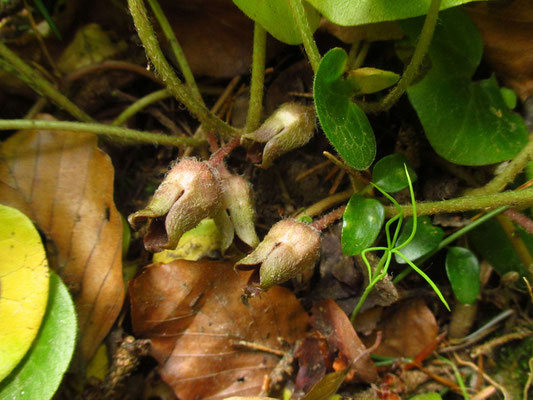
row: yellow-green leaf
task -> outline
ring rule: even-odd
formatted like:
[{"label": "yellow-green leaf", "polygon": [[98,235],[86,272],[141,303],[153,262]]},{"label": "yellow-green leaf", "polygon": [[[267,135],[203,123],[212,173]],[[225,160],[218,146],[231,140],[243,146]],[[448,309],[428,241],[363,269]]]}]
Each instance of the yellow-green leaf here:
[{"label": "yellow-green leaf", "polygon": [[45,252],[39,234],[28,217],[16,209],[0,204],[0,270],[0,381],[10,373],[27,352],[39,330],[46,307],[49,287],[49,272]]}]

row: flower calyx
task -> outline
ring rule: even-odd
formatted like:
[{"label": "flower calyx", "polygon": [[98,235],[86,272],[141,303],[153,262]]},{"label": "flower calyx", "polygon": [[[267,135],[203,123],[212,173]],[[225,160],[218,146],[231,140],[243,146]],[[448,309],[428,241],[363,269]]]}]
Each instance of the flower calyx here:
[{"label": "flower calyx", "polygon": [[263,240],[253,252],[235,264],[234,268],[238,270],[245,270],[256,269],[249,282],[247,290],[251,296],[267,290],[273,286],[285,282],[301,273],[313,268],[319,255],[320,243],[320,231],[308,224],[291,219],[285,219],[274,224]]},{"label": "flower calyx", "polygon": [[147,225],[144,241],[145,248],[149,251],[156,252],[176,247],[183,233],[193,228],[203,219],[215,215],[220,208],[222,195],[222,186],[218,171],[205,162],[192,159],[183,159],[172,167],[154,194],[153,198],[145,208],[129,215],[128,220],[133,229],[138,229],[142,226]]},{"label": "flower calyx", "polygon": [[284,103],[256,130],[241,137],[249,139],[257,142],[266,143],[263,152],[262,163],[258,166],[265,169],[270,167],[275,159],[288,152],[304,145],[310,140],[314,133],[316,125],[316,117],[313,107],[297,103]]}]

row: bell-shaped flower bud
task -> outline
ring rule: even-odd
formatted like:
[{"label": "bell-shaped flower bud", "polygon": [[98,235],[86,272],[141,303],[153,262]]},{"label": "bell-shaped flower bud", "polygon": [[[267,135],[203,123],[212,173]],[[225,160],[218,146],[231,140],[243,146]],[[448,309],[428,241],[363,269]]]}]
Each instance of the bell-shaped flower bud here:
[{"label": "bell-shaped flower bud", "polygon": [[149,224],[144,239],[145,248],[149,251],[156,252],[175,247],[183,233],[193,228],[203,219],[213,215],[217,212],[220,206],[222,190],[220,179],[217,171],[206,163],[192,159],[184,159],[172,167],[165,178],[156,191],[147,207],[132,214],[128,218],[130,225],[137,230],[141,225]]},{"label": "bell-shaped flower bud", "polygon": [[223,179],[223,184],[224,188],[223,195],[223,205],[226,209],[233,225],[235,233],[240,240],[252,248],[256,248],[259,242],[255,229],[255,210],[253,198],[253,191],[250,183],[240,176],[236,175],[232,175]]},{"label": "bell-shaped flower bud", "polygon": [[285,103],[278,108],[258,129],[242,136],[257,142],[266,143],[263,153],[262,163],[259,167],[266,168],[270,167],[275,159],[288,152],[304,145],[310,140],[313,135],[316,124],[316,120],[314,108],[297,103]]},{"label": "bell-shaped flower bud", "polygon": [[277,223],[272,227],[263,240],[253,252],[235,264],[235,269],[247,270],[259,267],[259,272],[252,275],[251,284],[261,290],[267,290],[273,286],[284,282],[313,267],[319,255],[320,241],[320,232],[310,225],[291,219],[286,219]]}]

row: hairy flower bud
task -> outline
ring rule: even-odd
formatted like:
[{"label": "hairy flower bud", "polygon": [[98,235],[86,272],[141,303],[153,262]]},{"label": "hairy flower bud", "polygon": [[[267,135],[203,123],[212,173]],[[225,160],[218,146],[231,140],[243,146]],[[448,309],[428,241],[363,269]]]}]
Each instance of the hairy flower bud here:
[{"label": "hairy flower bud", "polygon": [[145,248],[149,251],[156,252],[166,249],[175,247],[183,233],[193,228],[203,219],[213,215],[218,211],[222,192],[220,179],[217,172],[206,163],[192,159],[185,159],[173,166],[156,191],[147,207],[132,214],[128,218],[130,225],[135,229],[147,223],[148,227],[147,232],[144,237]]},{"label": "hairy flower bud", "polygon": [[255,211],[253,199],[253,191],[250,183],[240,176],[236,175],[232,175],[223,179],[224,190],[223,195],[223,205],[227,210],[234,228],[235,234],[246,244],[252,248],[255,248],[259,242],[255,229]]},{"label": "hairy flower bud", "polygon": [[296,103],[285,103],[278,108],[257,130],[242,137],[266,144],[263,153],[262,163],[259,167],[266,168],[271,166],[274,160],[289,151],[304,145],[310,140],[313,135],[316,123],[316,119],[313,107],[303,105]]},{"label": "hairy flower bud", "polygon": [[280,284],[313,267],[319,255],[320,239],[320,232],[310,225],[291,219],[285,219],[275,224],[266,235],[264,239],[252,253],[235,264],[235,269],[247,270],[259,267],[258,282],[256,274],[252,275],[252,284],[262,290],[266,290],[275,285]]}]

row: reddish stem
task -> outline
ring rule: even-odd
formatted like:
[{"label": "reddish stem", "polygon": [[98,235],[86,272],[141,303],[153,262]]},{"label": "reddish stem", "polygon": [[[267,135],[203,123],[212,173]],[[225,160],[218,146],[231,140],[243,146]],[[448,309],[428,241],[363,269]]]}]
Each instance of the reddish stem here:
[{"label": "reddish stem", "polygon": [[510,209],[503,212],[508,218],[515,222],[531,234],[533,234],[533,222],[531,219],[517,211],[512,209]]},{"label": "reddish stem", "polygon": [[235,137],[229,142],[213,154],[208,161],[210,165],[216,168],[221,164],[224,158],[234,149],[240,145],[240,136]]},{"label": "reddish stem", "polygon": [[330,213],[326,214],[317,220],[316,220],[310,224],[312,226],[318,230],[323,230],[334,222],[342,217],[347,206],[343,206],[339,208],[330,212]]}]

